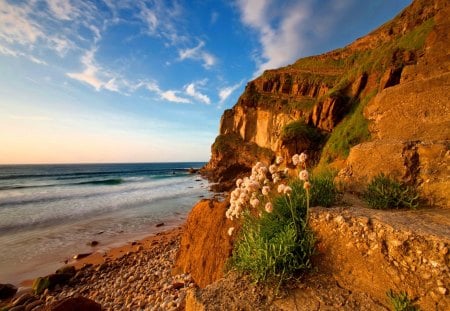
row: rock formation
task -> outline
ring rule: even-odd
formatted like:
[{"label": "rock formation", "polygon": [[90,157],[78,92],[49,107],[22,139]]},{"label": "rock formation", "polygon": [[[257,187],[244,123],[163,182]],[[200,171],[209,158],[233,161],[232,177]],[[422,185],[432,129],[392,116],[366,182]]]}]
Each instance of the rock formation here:
[{"label": "rock formation", "polygon": [[[450,9],[445,0],[416,0],[395,18],[364,37],[345,47],[322,55],[303,58],[291,65],[278,69],[265,71],[261,76],[250,82],[234,107],[225,111],[221,119],[219,135],[212,146],[212,158],[203,171],[214,180],[224,183],[249,170],[257,159],[270,162],[277,153],[289,158],[295,153],[306,150],[321,167],[332,167],[340,170],[339,178],[353,191],[360,191],[365,183],[376,174],[383,172],[416,186],[432,205],[450,207],[450,181],[448,177],[450,125],[450,19]],[[286,129],[295,122],[300,123],[319,134],[315,136],[307,136],[304,131],[295,131],[286,139]]]}]

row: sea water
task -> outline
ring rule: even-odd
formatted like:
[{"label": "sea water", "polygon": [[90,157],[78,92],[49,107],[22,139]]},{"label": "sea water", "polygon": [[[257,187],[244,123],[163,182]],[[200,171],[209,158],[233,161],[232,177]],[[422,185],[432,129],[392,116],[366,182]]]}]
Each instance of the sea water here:
[{"label": "sea water", "polygon": [[[200,198],[210,195],[208,183],[196,174],[189,174],[188,168],[200,168],[204,163],[190,163],[101,164],[39,165],[0,165],[0,283],[11,282],[16,285],[22,280],[50,273],[63,264],[64,260],[78,253],[104,249],[156,232],[156,225],[164,221],[161,231],[181,224],[192,207]],[[86,244],[93,240],[100,241],[99,247],[94,249]]]}]

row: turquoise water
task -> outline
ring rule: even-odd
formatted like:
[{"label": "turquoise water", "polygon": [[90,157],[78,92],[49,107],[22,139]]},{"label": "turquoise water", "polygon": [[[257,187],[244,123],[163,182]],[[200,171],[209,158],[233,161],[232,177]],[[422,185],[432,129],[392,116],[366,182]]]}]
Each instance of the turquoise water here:
[{"label": "turquoise water", "polygon": [[[0,283],[9,282],[17,284],[21,280],[49,273],[63,264],[64,260],[77,253],[95,250],[102,250],[156,232],[156,224],[164,221],[166,225],[157,230],[164,230],[181,224],[192,207],[201,197],[210,196],[208,183],[197,175],[188,173],[188,168],[200,168],[205,163],[147,163],[143,164],[97,164],[63,165],[28,165],[0,166],[0,250]],[[94,239],[100,242],[99,247],[93,249],[86,244]]]}]

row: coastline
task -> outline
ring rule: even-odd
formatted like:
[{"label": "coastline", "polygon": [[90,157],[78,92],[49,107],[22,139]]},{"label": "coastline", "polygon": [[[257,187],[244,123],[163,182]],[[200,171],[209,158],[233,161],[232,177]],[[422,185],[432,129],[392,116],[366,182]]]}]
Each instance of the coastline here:
[{"label": "coastline", "polygon": [[[177,275],[172,275],[172,269],[185,224],[173,228],[168,228],[155,234],[149,235],[141,239],[111,248],[104,252],[96,252],[79,260],[68,263],[76,268],[76,275],[65,285],[58,285],[52,290],[46,290],[40,295],[34,295],[34,302],[39,301],[41,307],[46,306],[69,297],[83,297],[91,299],[101,304],[105,310],[146,309],[161,308],[165,310],[177,310],[183,307],[187,288],[195,286],[191,277],[185,274]],[[33,280],[26,280],[21,282],[20,287],[15,299],[24,295],[30,295]],[[0,308],[8,303],[0,303]]]}]

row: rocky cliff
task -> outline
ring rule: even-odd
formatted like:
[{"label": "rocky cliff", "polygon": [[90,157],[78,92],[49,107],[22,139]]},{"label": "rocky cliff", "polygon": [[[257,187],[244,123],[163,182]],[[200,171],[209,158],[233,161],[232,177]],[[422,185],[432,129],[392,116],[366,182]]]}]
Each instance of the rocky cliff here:
[{"label": "rocky cliff", "polygon": [[450,182],[448,177],[450,122],[450,43],[448,29],[450,29],[450,9],[446,0],[416,0],[396,17],[368,35],[343,48],[321,55],[304,58],[286,67],[267,71],[249,83],[233,108],[225,111],[221,119],[219,135],[212,146],[212,156],[204,171],[214,180],[222,182],[233,179],[240,173],[248,171],[257,158],[270,163],[277,153],[289,158],[295,153],[306,150],[321,168],[331,168],[340,170],[339,177],[350,189],[358,191],[369,178],[380,172],[384,172],[415,185],[436,205],[450,206]]}]

